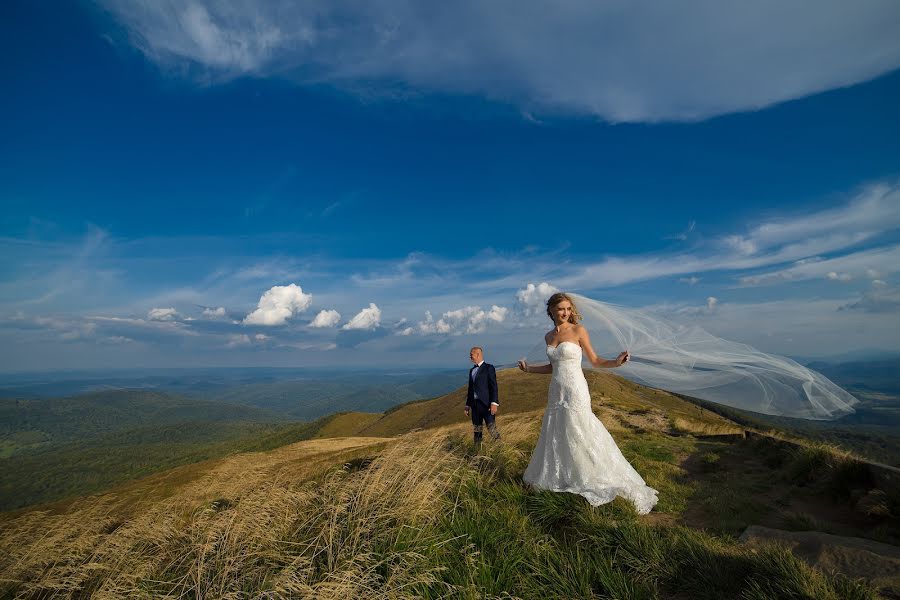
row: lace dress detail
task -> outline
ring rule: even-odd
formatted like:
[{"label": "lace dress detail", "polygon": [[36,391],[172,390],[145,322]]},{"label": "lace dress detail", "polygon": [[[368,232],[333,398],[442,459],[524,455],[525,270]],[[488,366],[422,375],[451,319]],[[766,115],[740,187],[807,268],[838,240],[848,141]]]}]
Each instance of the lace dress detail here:
[{"label": "lace dress detail", "polygon": [[561,342],[557,347],[547,346],[547,353],[553,367],[553,373],[549,389],[547,409],[544,413],[540,437],[524,476],[525,482],[537,488],[583,495],[594,507],[610,502],[618,495],[631,501],[640,514],[647,514],[657,502],[657,491],[649,487],[624,457],[604,425],[592,412],[588,386],[581,367],[582,353],[580,345],[572,342]]}]

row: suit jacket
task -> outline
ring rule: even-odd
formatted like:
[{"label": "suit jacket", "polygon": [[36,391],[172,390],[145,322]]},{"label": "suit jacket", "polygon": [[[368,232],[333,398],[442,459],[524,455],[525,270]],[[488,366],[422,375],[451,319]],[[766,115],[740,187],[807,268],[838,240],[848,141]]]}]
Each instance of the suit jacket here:
[{"label": "suit jacket", "polygon": [[478,402],[489,408],[491,403],[499,403],[498,388],[495,369],[493,365],[484,362],[479,369],[474,381],[471,375],[474,365],[469,372],[466,406],[474,407],[476,401],[475,394],[478,395]]}]

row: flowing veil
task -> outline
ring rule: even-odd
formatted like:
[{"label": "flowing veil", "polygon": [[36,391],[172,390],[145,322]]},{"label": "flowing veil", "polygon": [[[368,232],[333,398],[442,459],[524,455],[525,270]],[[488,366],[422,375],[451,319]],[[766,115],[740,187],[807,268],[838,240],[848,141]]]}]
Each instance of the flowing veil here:
[{"label": "flowing veil", "polygon": [[[640,384],[686,395],[740,409],[771,415],[821,420],[838,418],[852,412],[857,399],[821,374],[785,357],[764,353],[750,346],[716,337],[700,328],[666,321],[645,311],[608,304],[575,294],[569,294],[584,319],[582,323],[590,333],[592,346],[599,355],[609,357],[627,349],[631,355],[629,362],[615,370],[616,374]],[[525,357],[529,364],[548,364],[545,345],[541,344]]]}]

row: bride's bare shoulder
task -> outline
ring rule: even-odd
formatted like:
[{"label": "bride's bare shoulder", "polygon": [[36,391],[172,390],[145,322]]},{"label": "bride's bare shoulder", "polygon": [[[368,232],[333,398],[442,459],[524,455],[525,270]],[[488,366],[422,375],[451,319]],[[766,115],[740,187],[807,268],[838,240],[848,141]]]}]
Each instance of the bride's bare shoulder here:
[{"label": "bride's bare shoulder", "polygon": [[546,333],[544,338],[546,343],[549,345],[551,340],[552,340],[554,335],[556,331],[555,329],[552,329]]},{"label": "bride's bare shoulder", "polygon": [[584,326],[580,324],[574,324],[573,330],[577,338],[580,340],[584,338],[589,338],[588,330]]}]

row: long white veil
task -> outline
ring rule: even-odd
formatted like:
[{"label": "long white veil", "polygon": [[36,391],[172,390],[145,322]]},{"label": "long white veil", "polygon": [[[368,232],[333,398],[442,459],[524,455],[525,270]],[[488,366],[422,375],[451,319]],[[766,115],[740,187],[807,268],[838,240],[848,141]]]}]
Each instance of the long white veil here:
[{"label": "long white veil", "polygon": [[[645,311],[608,304],[575,294],[569,294],[584,319],[582,323],[590,332],[592,346],[599,355],[610,358],[627,349],[631,355],[630,361],[613,372],[639,384],[687,395],[740,409],[771,415],[821,420],[838,418],[854,411],[853,406],[858,400],[818,372],[811,370],[788,358],[762,352],[748,345],[719,338],[698,327],[682,325],[666,321]],[[531,364],[547,363],[546,348],[530,351],[527,360]]]}]

